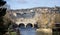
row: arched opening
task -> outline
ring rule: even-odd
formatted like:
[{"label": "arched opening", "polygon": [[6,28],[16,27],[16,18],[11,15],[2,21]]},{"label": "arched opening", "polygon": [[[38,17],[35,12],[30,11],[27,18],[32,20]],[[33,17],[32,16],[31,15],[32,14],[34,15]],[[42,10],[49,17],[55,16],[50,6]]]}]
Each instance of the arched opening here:
[{"label": "arched opening", "polygon": [[26,26],[26,28],[32,28],[34,26],[30,23],[29,22]]},{"label": "arched opening", "polygon": [[13,28],[17,28],[19,26],[17,24],[13,24],[12,26]]},{"label": "arched opening", "polygon": [[20,23],[19,26],[21,28],[25,28],[25,25],[22,23]]},{"label": "arched opening", "polygon": [[38,28],[38,24],[34,24],[34,28]]}]

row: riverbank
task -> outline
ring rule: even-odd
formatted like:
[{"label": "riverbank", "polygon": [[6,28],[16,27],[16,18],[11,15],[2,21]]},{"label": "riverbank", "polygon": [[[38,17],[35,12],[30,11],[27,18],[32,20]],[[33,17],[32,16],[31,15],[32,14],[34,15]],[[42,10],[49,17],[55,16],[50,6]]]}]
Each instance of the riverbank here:
[{"label": "riverbank", "polygon": [[36,35],[52,35],[52,29],[45,29],[41,28],[36,30]]}]

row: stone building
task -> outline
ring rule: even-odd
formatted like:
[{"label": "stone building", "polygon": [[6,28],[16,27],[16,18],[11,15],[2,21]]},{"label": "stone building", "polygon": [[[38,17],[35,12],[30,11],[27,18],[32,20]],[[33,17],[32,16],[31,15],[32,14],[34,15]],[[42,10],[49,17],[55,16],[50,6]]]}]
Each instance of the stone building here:
[{"label": "stone building", "polygon": [[[17,10],[8,10],[7,13],[9,17],[16,24],[19,26],[25,27],[25,28],[31,26],[32,28],[37,27],[40,28],[40,31],[42,31],[42,30],[49,30],[47,32],[50,31],[50,33],[51,33],[52,29],[53,31],[60,31],[59,29],[60,29],[59,27],[60,27],[60,7],[35,7],[35,8],[30,8],[30,9],[17,9]],[[45,31],[46,32],[46,31]],[[51,34],[50,35],[51,35]]]},{"label": "stone building", "polygon": [[51,28],[55,26],[55,23],[60,23],[60,19],[59,21],[60,15],[60,7],[35,7],[37,8],[24,9],[11,10],[10,10],[6,13],[9,13],[9,15],[13,22],[15,22],[17,25],[24,24],[26,28],[26,25],[30,23],[34,28],[35,23],[36,24],[37,24],[39,28]]}]

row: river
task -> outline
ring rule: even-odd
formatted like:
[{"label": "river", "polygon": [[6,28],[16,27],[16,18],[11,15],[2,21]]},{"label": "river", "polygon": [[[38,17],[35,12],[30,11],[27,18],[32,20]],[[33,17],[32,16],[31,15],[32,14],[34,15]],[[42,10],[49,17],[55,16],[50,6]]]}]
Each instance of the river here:
[{"label": "river", "polygon": [[36,28],[19,28],[20,32],[21,35],[36,35]]}]

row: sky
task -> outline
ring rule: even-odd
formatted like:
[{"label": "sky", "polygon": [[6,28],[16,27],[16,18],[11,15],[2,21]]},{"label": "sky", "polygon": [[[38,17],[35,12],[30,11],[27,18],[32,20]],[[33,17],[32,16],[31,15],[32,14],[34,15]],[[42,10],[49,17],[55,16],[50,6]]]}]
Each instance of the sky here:
[{"label": "sky", "polygon": [[36,7],[51,7],[60,6],[60,0],[4,0],[8,2],[6,3],[11,6],[9,7],[12,9],[23,9]]}]

